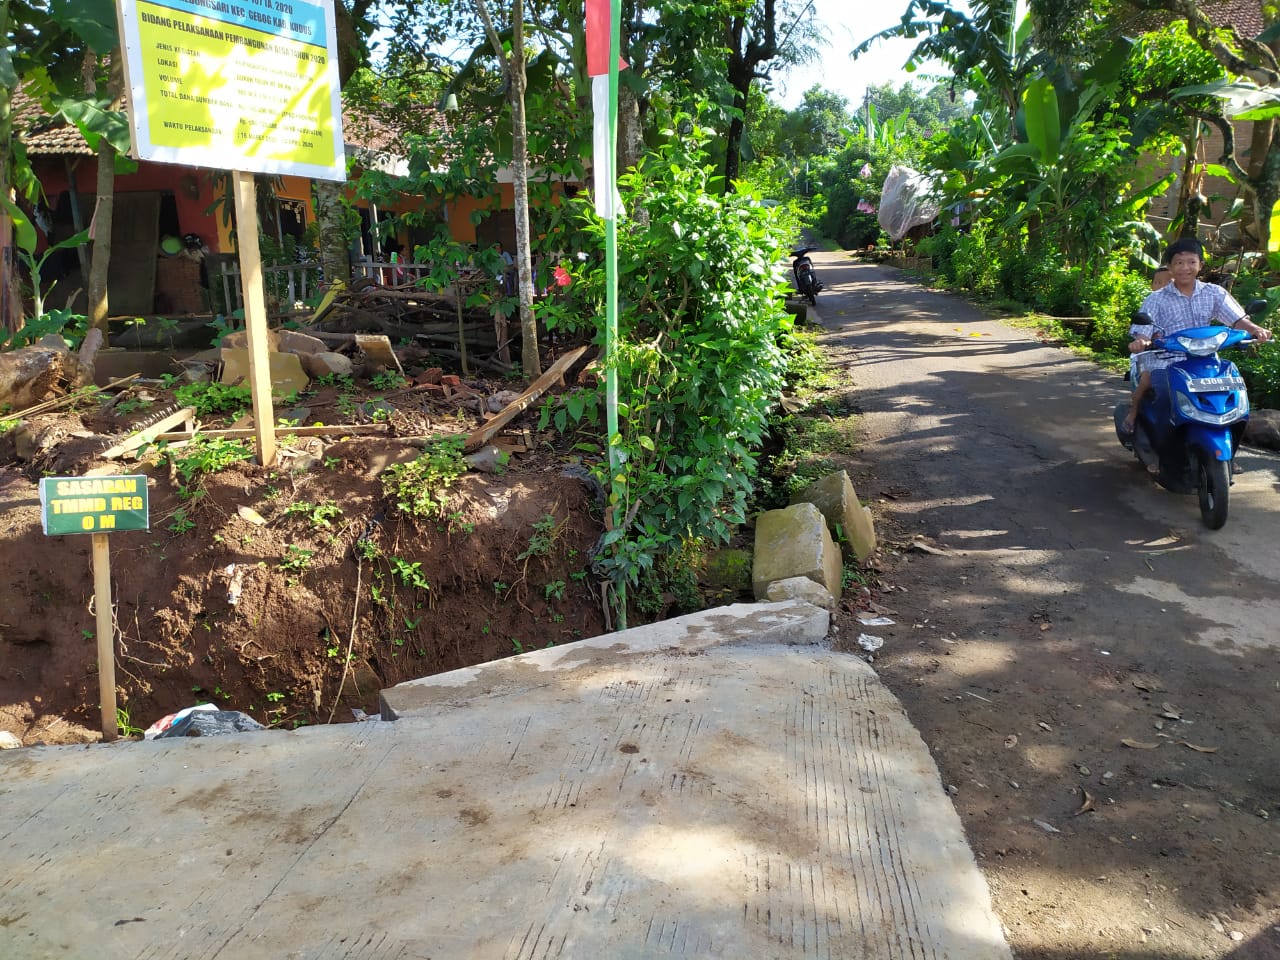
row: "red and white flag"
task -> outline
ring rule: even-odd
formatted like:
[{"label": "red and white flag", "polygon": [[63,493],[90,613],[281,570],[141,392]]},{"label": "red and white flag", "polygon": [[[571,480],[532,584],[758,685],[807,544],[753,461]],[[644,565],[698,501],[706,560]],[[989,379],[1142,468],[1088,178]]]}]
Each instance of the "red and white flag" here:
[{"label": "red and white flag", "polygon": [[[611,22],[612,0],[586,0],[585,20],[588,75],[592,78],[593,120],[593,193],[596,212],[603,219],[614,219],[619,206],[614,173],[616,153],[616,120],[611,124],[611,115],[616,118],[616,80],[612,97],[610,85],[610,46],[618,25]],[[618,68],[626,68],[626,62],[619,57]]]}]

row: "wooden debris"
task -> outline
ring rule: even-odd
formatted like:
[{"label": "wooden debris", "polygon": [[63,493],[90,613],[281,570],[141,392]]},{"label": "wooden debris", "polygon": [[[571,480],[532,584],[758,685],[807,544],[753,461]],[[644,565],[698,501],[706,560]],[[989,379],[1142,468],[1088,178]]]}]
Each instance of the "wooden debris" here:
[{"label": "wooden debris", "polygon": [[[114,459],[135,452],[144,445],[152,442],[162,434],[188,439],[193,436],[195,411],[194,407],[186,407],[161,419],[132,434],[124,440],[114,445],[98,456],[103,459]],[[174,434],[165,434],[178,424],[186,424],[186,430]]]},{"label": "wooden debris", "polygon": [[101,387],[94,386],[80,388],[63,396],[34,405],[28,408],[5,415],[6,419],[22,419],[26,417],[55,410],[99,393],[125,385],[137,378],[140,374],[135,373],[113,381]]},{"label": "wooden debris", "polygon": [[[276,427],[276,436],[318,437],[385,434],[389,432],[389,424],[383,423],[367,424],[328,425],[297,427]],[[252,428],[230,428],[222,429],[199,430],[197,435],[211,438],[244,439],[256,437],[256,430]],[[158,441],[179,441],[192,439],[192,435],[183,433],[163,433],[154,438]]]},{"label": "wooden debris", "polygon": [[485,445],[508,423],[540,398],[546,390],[561,381],[568,370],[590,349],[592,345],[585,345],[563,355],[513,402],[509,404],[495,417],[483,426],[469,435],[463,446],[463,451],[468,453],[477,450]]}]

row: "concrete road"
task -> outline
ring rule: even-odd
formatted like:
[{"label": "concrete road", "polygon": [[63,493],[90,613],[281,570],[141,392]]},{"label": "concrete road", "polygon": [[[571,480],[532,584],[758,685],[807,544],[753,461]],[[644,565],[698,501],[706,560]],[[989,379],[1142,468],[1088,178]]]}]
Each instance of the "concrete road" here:
[{"label": "concrete road", "polygon": [[161,960],[387,960],[705,957],[942,960],[1009,960],[1008,948],[932,760],[894,699],[861,660],[827,649],[828,612],[801,602],[739,605],[462,670],[383,691],[384,711],[398,720],[209,738],[13,750],[0,755],[0,957]]}]

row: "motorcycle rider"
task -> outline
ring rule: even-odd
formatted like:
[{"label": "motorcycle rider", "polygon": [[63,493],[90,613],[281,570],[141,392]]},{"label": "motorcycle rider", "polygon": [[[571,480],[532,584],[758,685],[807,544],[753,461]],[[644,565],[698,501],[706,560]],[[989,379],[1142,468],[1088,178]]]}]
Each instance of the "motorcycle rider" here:
[{"label": "motorcycle rider", "polygon": [[[1252,322],[1238,302],[1220,285],[1199,281],[1198,275],[1203,265],[1203,245],[1194,237],[1184,237],[1169,244],[1163,261],[1171,270],[1172,282],[1145,297],[1140,309],[1151,318],[1154,331],[1151,336],[1138,336],[1132,345],[1146,351],[1157,336],[1166,337],[1187,329],[1209,325],[1214,320],[1233,328],[1241,327],[1262,343],[1272,338],[1270,331]],[[1179,358],[1175,353],[1156,351],[1144,357],[1140,366],[1142,371],[1123,428],[1128,434],[1133,432],[1142,397],[1151,389],[1152,371],[1166,368]]]}]

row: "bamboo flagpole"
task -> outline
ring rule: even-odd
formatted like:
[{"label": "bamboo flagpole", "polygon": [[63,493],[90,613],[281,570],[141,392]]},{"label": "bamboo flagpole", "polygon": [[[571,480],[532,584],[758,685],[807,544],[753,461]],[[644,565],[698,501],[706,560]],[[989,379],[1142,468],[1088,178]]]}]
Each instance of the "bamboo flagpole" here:
[{"label": "bamboo flagpole", "polygon": [[[606,301],[605,371],[606,377],[606,415],[612,515],[609,521],[614,528],[623,522],[625,479],[621,474],[620,437],[618,422],[617,337],[618,321],[617,217],[619,204],[616,177],[619,66],[627,66],[620,58],[619,26],[621,19],[621,0],[586,0],[587,73],[592,79],[593,119],[593,193],[595,208],[605,225]],[[617,583],[618,594],[619,628],[626,629],[625,583]]]}]

